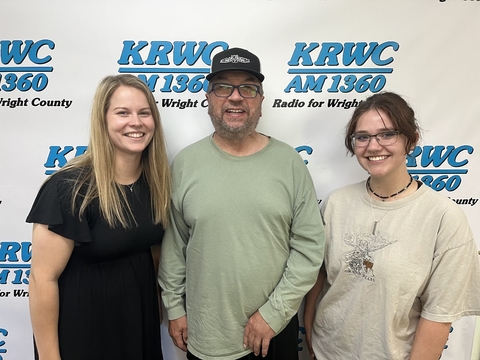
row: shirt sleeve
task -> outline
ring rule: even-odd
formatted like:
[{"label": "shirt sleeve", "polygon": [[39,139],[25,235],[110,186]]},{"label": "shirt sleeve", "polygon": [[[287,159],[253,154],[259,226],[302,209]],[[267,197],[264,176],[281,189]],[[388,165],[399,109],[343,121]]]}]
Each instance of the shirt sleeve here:
[{"label": "shirt sleeve", "polygon": [[260,314],[276,333],[280,332],[297,312],[305,295],[314,285],[318,276],[319,269],[323,261],[325,240],[324,228],[321,218],[316,195],[310,175],[302,161],[296,172],[304,174],[298,185],[300,189],[298,199],[295,204],[290,233],[290,252],[284,272],[280,281],[270,296],[268,301],[259,309]]},{"label": "shirt sleeve", "polygon": [[186,247],[189,236],[189,231],[188,226],[184,221],[181,213],[172,201],[170,221],[165,233],[162,243],[162,247],[158,278],[162,290],[162,298],[167,312],[168,320],[176,319],[186,314],[185,304],[186,278]]},{"label": "shirt sleeve", "polygon": [[[55,174],[44,183],[39,191],[26,220],[29,223],[37,223],[47,225],[49,230],[57,234],[80,243],[91,241],[90,231],[87,219],[81,220],[76,212],[72,210],[72,188],[74,181],[70,181],[64,174]],[[77,203],[75,208],[79,208]]]},{"label": "shirt sleeve", "polygon": [[457,207],[453,207],[445,212],[438,231],[437,245],[434,255],[430,277],[421,298],[423,306],[421,316],[427,320],[441,322],[453,322],[464,316],[480,315],[480,256],[467,220],[462,210]]}]

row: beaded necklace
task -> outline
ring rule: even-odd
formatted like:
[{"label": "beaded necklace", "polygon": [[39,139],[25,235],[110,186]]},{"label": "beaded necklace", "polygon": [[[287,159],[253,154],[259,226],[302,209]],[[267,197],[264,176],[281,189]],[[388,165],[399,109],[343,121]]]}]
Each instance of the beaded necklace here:
[{"label": "beaded necklace", "polygon": [[411,185],[413,181],[413,178],[410,174],[410,180],[408,184],[403,188],[399,191],[391,195],[387,196],[383,196],[376,193],[375,193],[371,187],[370,182],[370,176],[367,180],[367,185],[368,189],[372,194],[381,199],[383,200],[381,201],[385,201],[385,199],[391,198],[400,194],[406,190]]}]

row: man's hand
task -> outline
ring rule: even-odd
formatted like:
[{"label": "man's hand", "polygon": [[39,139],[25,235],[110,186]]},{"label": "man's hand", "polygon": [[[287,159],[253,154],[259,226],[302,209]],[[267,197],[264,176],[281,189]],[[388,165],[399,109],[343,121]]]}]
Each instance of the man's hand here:
[{"label": "man's hand", "polygon": [[245,328],[243,342],[244,348],[250,348],[253,352],[255,356],[258,356],[261,351],[262,357],[266,357],[271,339],[276,335],[272,328],[265,321],[257,310],[250,318]]},{"label": "man's hand", "polygon": [[170,320],[168,330],[171,337],[175,346],[182,350],[186,352],[187,351],[188,337],[187,316],[186,315],[174,320]]}]

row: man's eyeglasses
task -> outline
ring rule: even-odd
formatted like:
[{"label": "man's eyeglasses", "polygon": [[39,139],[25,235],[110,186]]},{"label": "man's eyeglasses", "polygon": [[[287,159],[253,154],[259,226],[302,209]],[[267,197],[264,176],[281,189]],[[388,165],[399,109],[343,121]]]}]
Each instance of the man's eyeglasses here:
[{"label": "man's eyeglasses", "polygon": [[244,84],[236,86],[235,85],[227,84],[216,83],[211,86],[211,92],[215,92],[213,93],[218,97],[226,98],[232,95],[235,89],[237,89],[241,97],[246,98],[255,98],[260,92],[260,86],[252,84]]},{"label": "man's eyeglasses", "polygon": [[397,142],[400,131],[386,131],[376,134],[372,135],[364,134],[354,134],[351,136],[353,143],[354,147],[364,147],[368,146],[372,138],[375,138],[379,145],[386,146],[395,144]]}]

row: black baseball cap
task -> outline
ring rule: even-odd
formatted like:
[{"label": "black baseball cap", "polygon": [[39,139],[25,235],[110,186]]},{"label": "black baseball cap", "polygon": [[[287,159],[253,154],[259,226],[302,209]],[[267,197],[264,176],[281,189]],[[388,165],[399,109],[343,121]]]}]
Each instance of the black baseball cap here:
[{"label": "black baseball cap", "polygon": [[259,57],[250,52],[241,48],[230,48],[215,55],[212,61],[211,69],[211,73],[206,76],[205,78],[210,81],[215,76],[221,72],[226,71],[245,71],[250,73],[257,77],[260,82],[263,82],[264,76],[261,72]]}]

